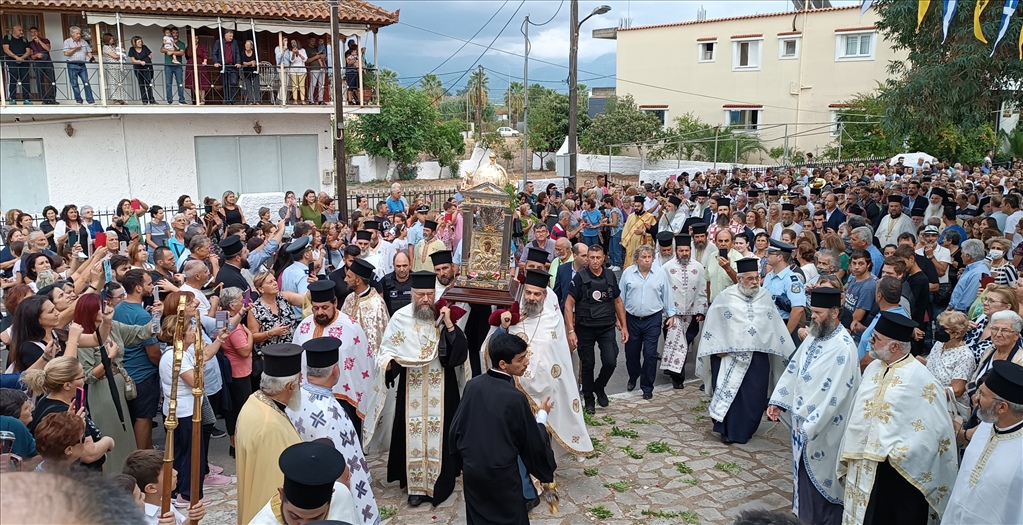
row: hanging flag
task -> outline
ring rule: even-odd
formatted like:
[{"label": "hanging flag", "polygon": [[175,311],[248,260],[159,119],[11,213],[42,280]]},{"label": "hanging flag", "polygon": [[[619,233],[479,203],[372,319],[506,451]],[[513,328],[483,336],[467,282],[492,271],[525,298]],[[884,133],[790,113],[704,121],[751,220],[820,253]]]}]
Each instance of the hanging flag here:
[{"label": "hanging flag", "polygon": [[993,57],[998,44],[1007,31],[1011,17],[1014,13],[1019,3],[1019,0],[1006,0],[1003,9],[999,31],[992,49],[992,51],[989,57]]},{"label": "hanging flag", "polygon": [[1021,28],[1021,31],[1018,45],[1019,57],[1020,60],[1023,60],[1023,28]]},{"label": "hanging flag", "polygon": [[918,0],[918,22],[916,30],[917,34],[918,33],[923,20],[929,7],[931,0]]},{"label": "hanging flag", "polygon": [[943,38],[942,45],[945,42],[951,21],[954,17],[957,7],[957,0],[943,0],[943,15],[942,20]]},{"label": "hanging flag", "polygon": [[981,15],[983,11],[991,0],[977,0],[974,13],[974,33],[976,38],[985,44],[988,43],[983,33],[980,21]]},{"label": "hanging flag", "polygon": [[873,0],[862,0],[861,7],[861,17],[867,13],[867,12],[870,8],[873,2]]}]

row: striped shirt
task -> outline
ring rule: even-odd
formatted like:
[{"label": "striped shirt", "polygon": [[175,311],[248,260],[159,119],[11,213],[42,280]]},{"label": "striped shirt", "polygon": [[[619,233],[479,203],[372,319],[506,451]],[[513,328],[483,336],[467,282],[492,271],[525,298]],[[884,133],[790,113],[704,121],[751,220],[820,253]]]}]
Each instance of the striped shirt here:
[{"label": "striped shirt", "polygon": [[80,62],[85,63],[88,59],[88,55],[93,51],[89,43],[83,39],[76,42],[71,38],[69,38],[64,41],[63,48],[65,51],[73,49],[81,45],[81,48],[71,55],[67,57],[67,62]]}]

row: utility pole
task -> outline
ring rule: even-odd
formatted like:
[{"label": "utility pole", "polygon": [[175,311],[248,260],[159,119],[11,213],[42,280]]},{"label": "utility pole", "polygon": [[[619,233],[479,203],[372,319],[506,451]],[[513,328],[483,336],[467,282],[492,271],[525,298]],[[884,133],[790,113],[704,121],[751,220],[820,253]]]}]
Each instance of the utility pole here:
[{"label": "utility pole", "polygon": [[577,107],[578,103],[577,80],[577,64],[579,23],[578,0],[570,0],[570,40],[569,73],[568,81],[569,85],[569,117],[568,144],[569,168],[568,172],[569,180],[569,186],[576,187],[577,175]]},{"label": "utility pole", "polygon": [[343,109],[345,98],[342,87],[341,67],[344,63],[341,52],[343,42],[339,41],[339,0],[329,0],[332,50],[331,49],[331,79],[333,91],[332,96],[334,107],[334,117],[335,127],[333,131],[334,147],[334,171],[336,182],[339,215],[342,220],[348,220],[347,181],[346,171],[347,159],[344,138],[344,118]]},{"label": "utility pole", "polygon": [[482,134],[482,91],[483,65],[478,66],[477,88],[475,116],[477,141],[481,138]]},{"label": "utility pole", "polygon": [[523,190],[528,179],[528,171],[531,166],[531,158],[529,154],[528,142],[527,138],[528,132],[528,92],[529,88],[528,79],[528,60],[529,50],[528,29],[530,24],[528,15],[526,15],[524,25],[524,43],[525,47],[524,52],[524,64],[523,83],[524,91],[523,96],[522,125],[523,127],[521,137],[523,150],[522,154],[523,172]]}]

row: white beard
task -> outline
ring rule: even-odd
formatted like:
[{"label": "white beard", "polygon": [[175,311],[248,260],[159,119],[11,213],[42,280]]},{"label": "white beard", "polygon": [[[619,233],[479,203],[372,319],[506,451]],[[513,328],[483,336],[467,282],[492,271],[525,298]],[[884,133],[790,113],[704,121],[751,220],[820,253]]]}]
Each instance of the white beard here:
[{"label": "white beard", "polygon": [[291,397],[286,404],[289,409],[293,411],[297,411],[301,410],[302,391],[301,390],[300,385],[296,385],[296,387]]},{"label": "white beard", "polygon": [[748,298],[751,299],[756,296],[760,289],[760,285],[747,286],[740,284],[738,286],[741,293]]}]

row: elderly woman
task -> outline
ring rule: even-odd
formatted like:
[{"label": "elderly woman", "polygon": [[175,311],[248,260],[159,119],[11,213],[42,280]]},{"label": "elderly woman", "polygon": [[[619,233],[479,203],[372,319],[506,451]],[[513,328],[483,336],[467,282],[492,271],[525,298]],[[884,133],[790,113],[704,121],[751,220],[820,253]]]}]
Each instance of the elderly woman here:
[{"label": "elderly woman", "polygon": [[296,317],[291,306],[302,306],[305,299],[304,295],[280,290],[272,272],[262,272],[253,278],[254,290],[259,293],[259,297],[251,303],[251,314],[247,318],[247,326],[252,335],[253,351],[257,357],[253,359],[252,385],[254,390],[258,388],[259,377],[262,370],[260,353],[263,348],[274,344],[290,342],[295,328],[301,319]]},{"label": "elderly woman", "polygon": [[[1023,327],[1023,319],[1015,311],[1003,310],[991,315],[989,326],[992,336],[993,343],[981,358],[967,387],[967,392],[971,397],[977,392],[977,388],[995,361],[1008,361],[1023,366],[1023,341],[1019,335]],[[969,442],[973,435],[977,421],[975,412],[973,418],[957,432],[957,440],[961,445],[965,442]],[[978,407],[974,402],[974,408]]]},{"label": "elderly woman", "polygon": [[253,361],[252,357],[253,343],[253,335],[249,328],[241,322],[246,309],[242,301],[243,291],[235,287],[227,287],[220,292],[220,307],[227,311],[230,318],[229,333],[222,345],[224,355],[230,363],[232,381],[228,385],[228,392],[231,398],[231,408],[225,415],[227,431],[230,438],[230,453],[234,458],[234,446],[237,417],[243,405],[253,391]]},{"label": "elderly woman", "polygon": [[991,333],[988,326],[989,320],[994,313],[1005,310],[1010,310],[1018,313],[1020,309],[1020,303],[1013,288],[1003,285],[992,284],[988,286],[982,303],[983,313],[974,322],[974,327],[964,336],[965,343],[970,346],[975,359],[979,360],[989,348],[992,343]]},{"label": "elderly woman", "polygon": [[988,250],[988,254],[987,258],[990,265],[990,273],[996,284],[1000,284],[1007,285],[1011,287],[1015,285],[1018,275],[1015,267],[1011,264],[1008,256],[1011,252],[1012,248],[1012,243],[1009,239],[1002,237],[995,237],[986,241],[986,246]]},{"label": "elderly woman", "polygon": [[935,341],[930,352],[926,358],[919,356],[917,357],[944,387],[951,390],[956,401],[962,405],[969,406],[969,397],[966,393],[967,382],[972,378],[977,364],[970,348],[964,341],[964,337],[971,326],[965,314],[957,311],[946,311],[937,316],[938,325],[934,335]]}]

